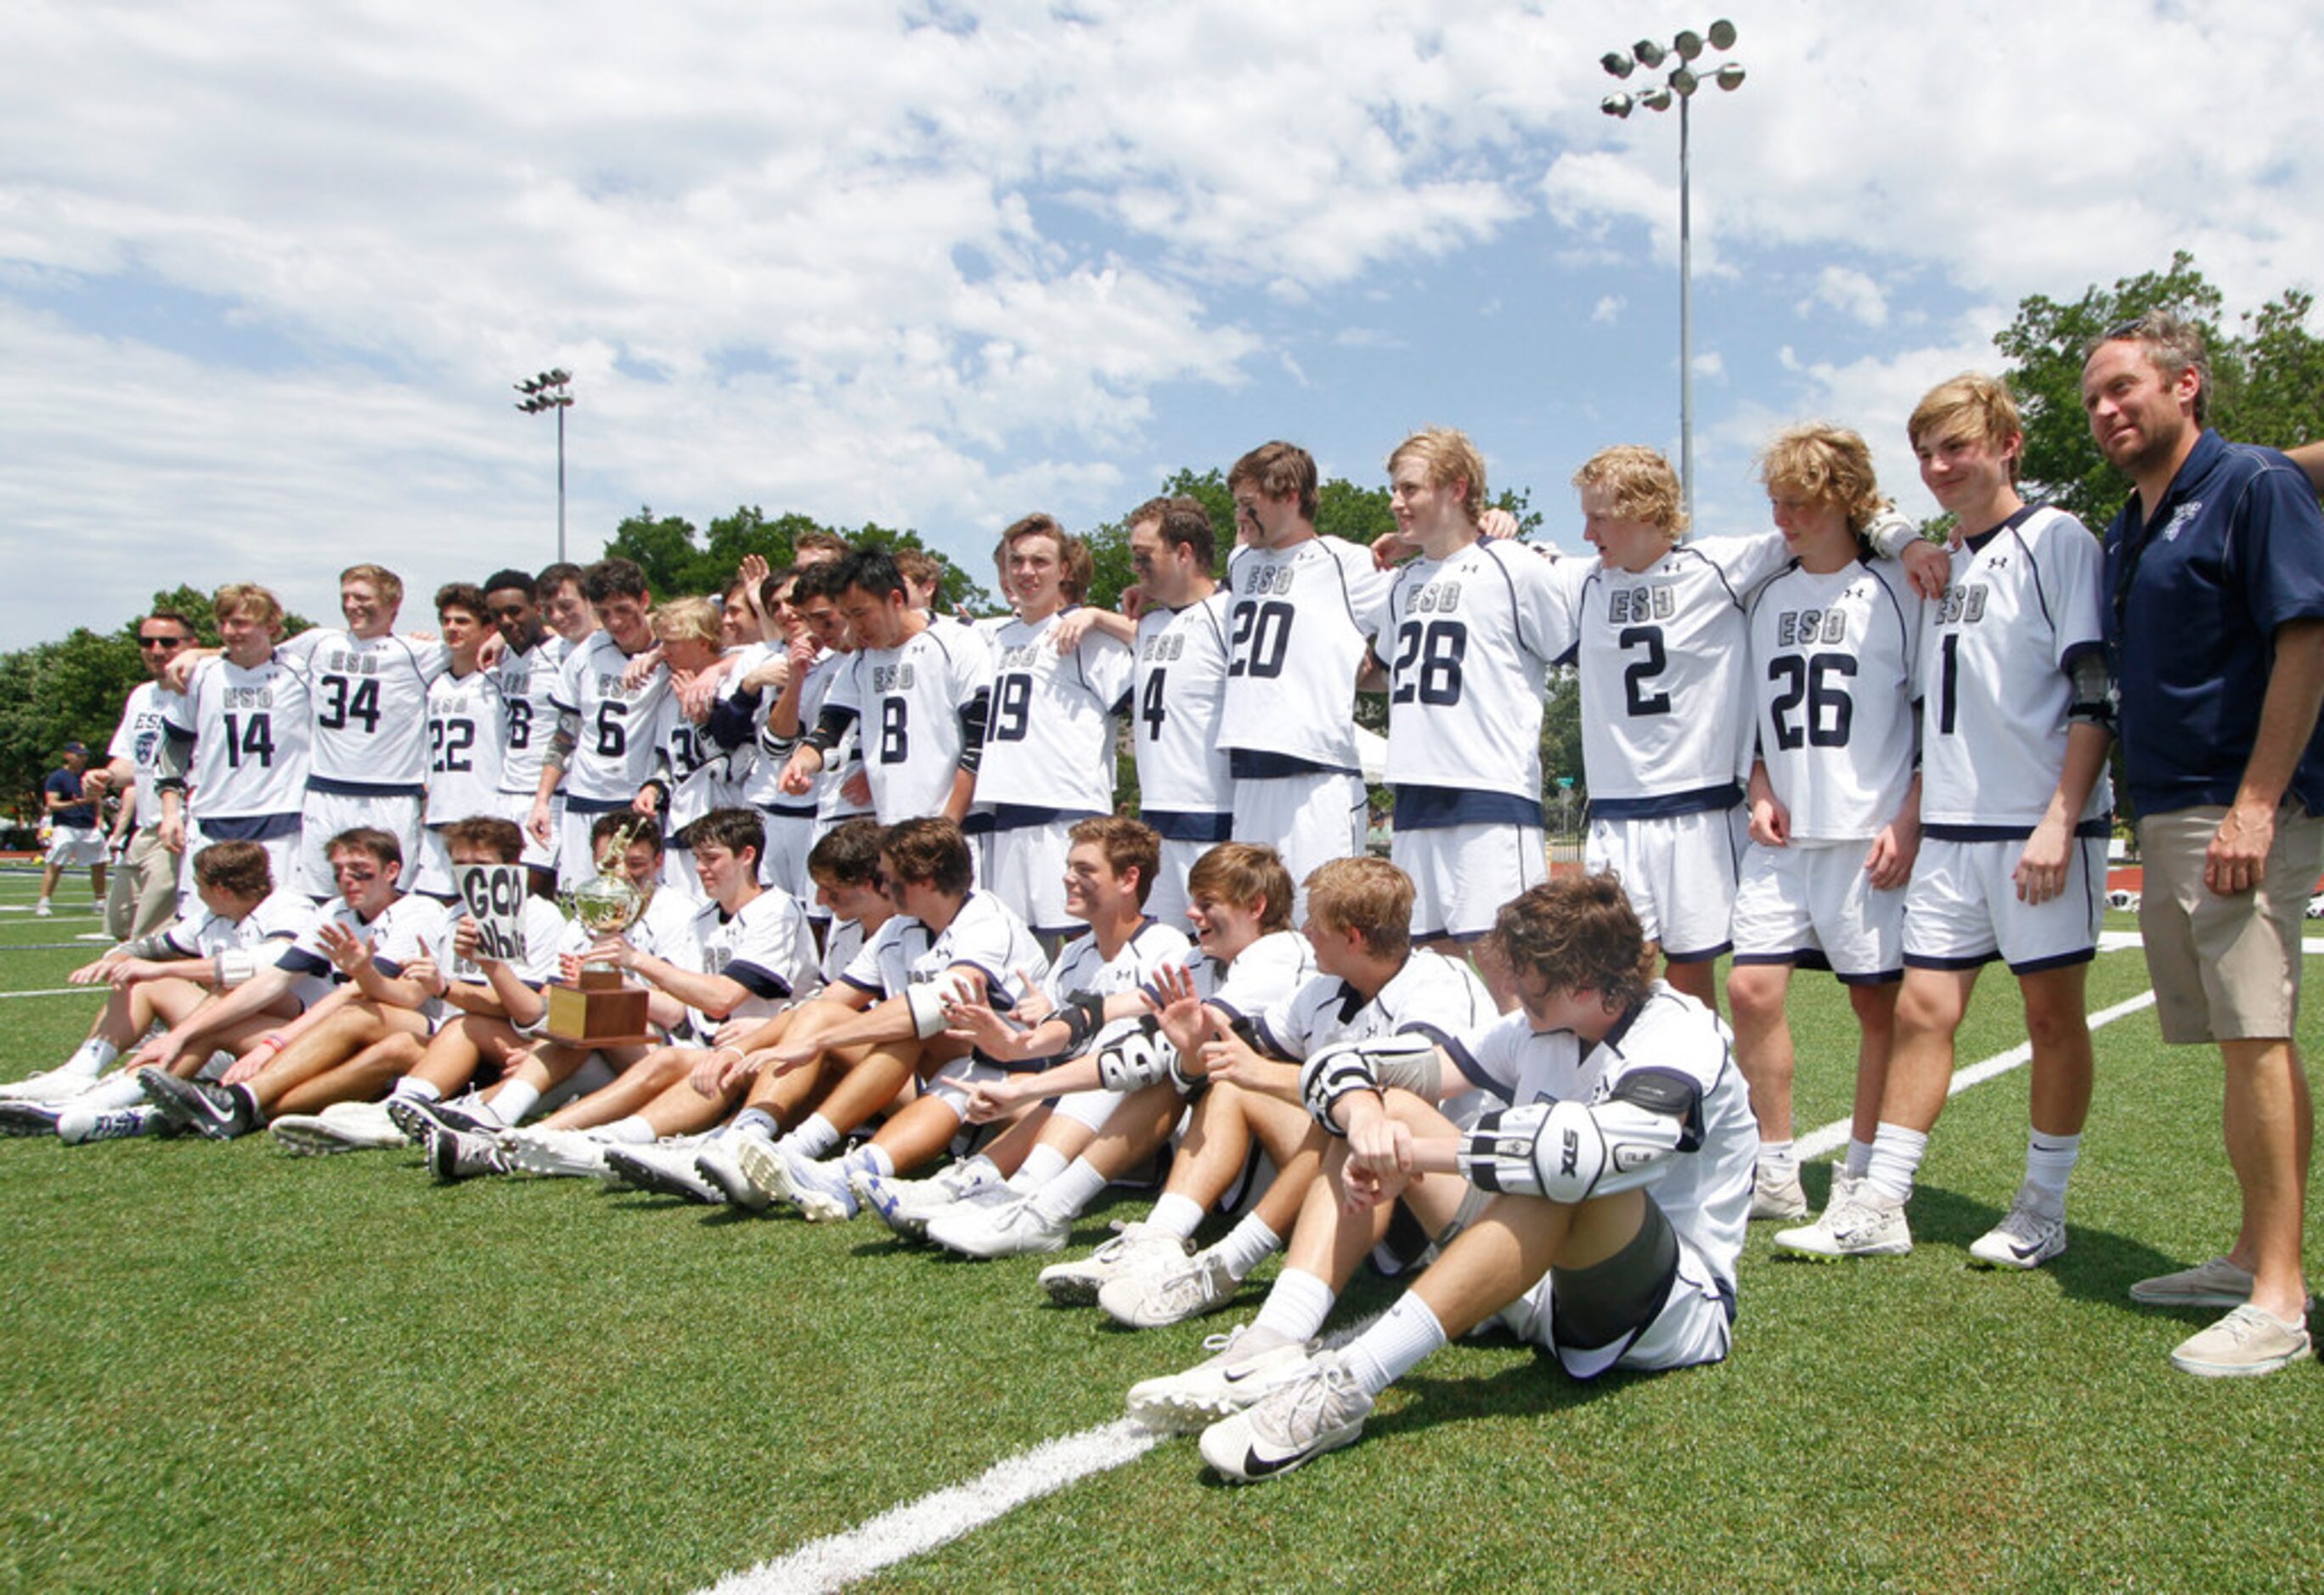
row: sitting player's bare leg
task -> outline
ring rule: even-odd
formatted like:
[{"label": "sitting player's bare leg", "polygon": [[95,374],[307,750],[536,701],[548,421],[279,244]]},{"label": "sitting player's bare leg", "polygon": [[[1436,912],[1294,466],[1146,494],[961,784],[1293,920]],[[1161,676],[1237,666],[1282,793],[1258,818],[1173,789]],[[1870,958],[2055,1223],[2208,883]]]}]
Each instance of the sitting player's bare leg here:
[{"label": "sitting player's bare leg", "polygon": [[318,1114],[326,1108],[340,1102],[371,1102],[385,1094],[389,1087],[416,1066],[424,1055],[424,1033],[399,1030],[364,1047],[335,1067],[285,1091],[266,1105],[270,1117],[295,1114]]}]

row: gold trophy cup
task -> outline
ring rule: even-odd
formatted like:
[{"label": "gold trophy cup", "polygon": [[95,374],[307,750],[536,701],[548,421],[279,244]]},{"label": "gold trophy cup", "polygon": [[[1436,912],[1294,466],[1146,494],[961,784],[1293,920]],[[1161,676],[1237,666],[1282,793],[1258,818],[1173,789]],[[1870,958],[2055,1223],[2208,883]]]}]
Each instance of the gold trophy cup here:
[{"label": "gold trophy cup", "polygon": [[[618,966],[605,961],[584,962],[575,982],[553,981],[548,983],[545,1034],[562,1045],[595,1048],[649,1042],[649,988],[628,981]],[[595,941],[625,933],[644,913],[651,891],[629,879],[622,861],[633,831],[625,829],[613,837],[604,869],[571,894],[572,913]]]}]

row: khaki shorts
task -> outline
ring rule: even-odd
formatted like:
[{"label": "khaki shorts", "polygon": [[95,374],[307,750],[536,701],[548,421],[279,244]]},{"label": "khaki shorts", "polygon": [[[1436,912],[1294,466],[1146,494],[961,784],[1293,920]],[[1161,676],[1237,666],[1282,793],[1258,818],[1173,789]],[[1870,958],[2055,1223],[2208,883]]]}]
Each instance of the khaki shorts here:
[{"label": "khaki shorts", "polygon": [[2301,973],[2302,921],[2324,859],[2324,822],[2294,803],[2281,807],[2264,880],[2257,890],[2223,898],[2211,892],[2203,882],[2205,853],[2226,809],[2204,806],[2140,819],[2138,834],[2144,866],[2140,923],[2163,1040],[2178,1046],[2231,1040],[2289,1038],[2293,1033]]}]

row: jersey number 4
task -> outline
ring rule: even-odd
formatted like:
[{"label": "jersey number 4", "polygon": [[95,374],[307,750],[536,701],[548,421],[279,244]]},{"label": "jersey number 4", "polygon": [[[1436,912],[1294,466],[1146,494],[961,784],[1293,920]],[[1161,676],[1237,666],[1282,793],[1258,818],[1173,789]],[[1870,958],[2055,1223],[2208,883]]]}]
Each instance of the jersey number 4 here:
[{"label": "jersey number 4", "polygon": [[229,767],[238,769],[244,767],[245,761],[257,768],[271,768],[274,746],[271,732],[271,715],[262,712],[249,715],[246,721],[232,713],[224,715],[226,733],[225,747]]}]

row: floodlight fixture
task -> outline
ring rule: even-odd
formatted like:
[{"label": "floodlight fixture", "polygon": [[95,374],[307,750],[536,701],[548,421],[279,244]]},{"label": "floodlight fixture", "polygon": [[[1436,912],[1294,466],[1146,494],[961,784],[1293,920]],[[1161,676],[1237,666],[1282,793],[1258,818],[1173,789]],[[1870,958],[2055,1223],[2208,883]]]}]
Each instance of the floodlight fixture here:
[{"label": "floodlight fixture", "polygon": [[1633,59],[1625,51],[1609,51],[1600,59],[1601,67],[1610,75],[1626,79],[1634,69]]},{"label": "floodlight fixture", "polygon": [[1646,107],[1658,112],[1669,109],[1673,102],[1671,88],[1664,84],[1644,91],[1637,97],[1638,102]]},{"label": "floodlight fixture", "polygon": [[1671,72],[1668,79],[1669,87],[1682,96],[1692,96],[1700,85],[1700,80],[1697,76],[1690,68],[1681,67]]},{"label": "floodlight fixture", "polygon": [[1710,44],[1714,48],[1722,51],[1732,48],[1738,37],[1737,30],[1731,21],[1721,19],[1713,23],[1707,31]]},{"label": "floodlight fixture", "polygon": [[558,528],[557,558],[561,563],[566,558],[566,529],[567,511],[565,422],[564,411],[576,402],[567,385],[572,381],[572,374],[561,366],[539,373],[535,377],[513,383],[515,390],[526,396],[515,407],[530,415],[556,411],[558,429]]},{"label": "floodlight fixture", "polygon": [[1683,61],[1691,62],[1700,55],[1704,45],[1702,36],[1688,29],[1678,33],[1674,41],[1673,51]]},{"label": "floodlight fixture", "polygon": [[1606,97],[1601,102],[1601,112],[1610,116],[1627,119],[1633,109],[1633,97],[1628,94],[1616,94]]},{"label": "floodlight fixture", "polygon": [[1740,88],[1746,78],[1745,69],[1738,63],[1729,62],[1720,67],[1715,76],[1715,80],[1720,89],[1730,92]]},{"label": "floodlight fixture", "polygon": [[1634,45],[1633,51],[1638,63],[1649,69],[1658,69],[1665,58],[1665,51],[1660,44],[1651,40],[1640,40]]}]

